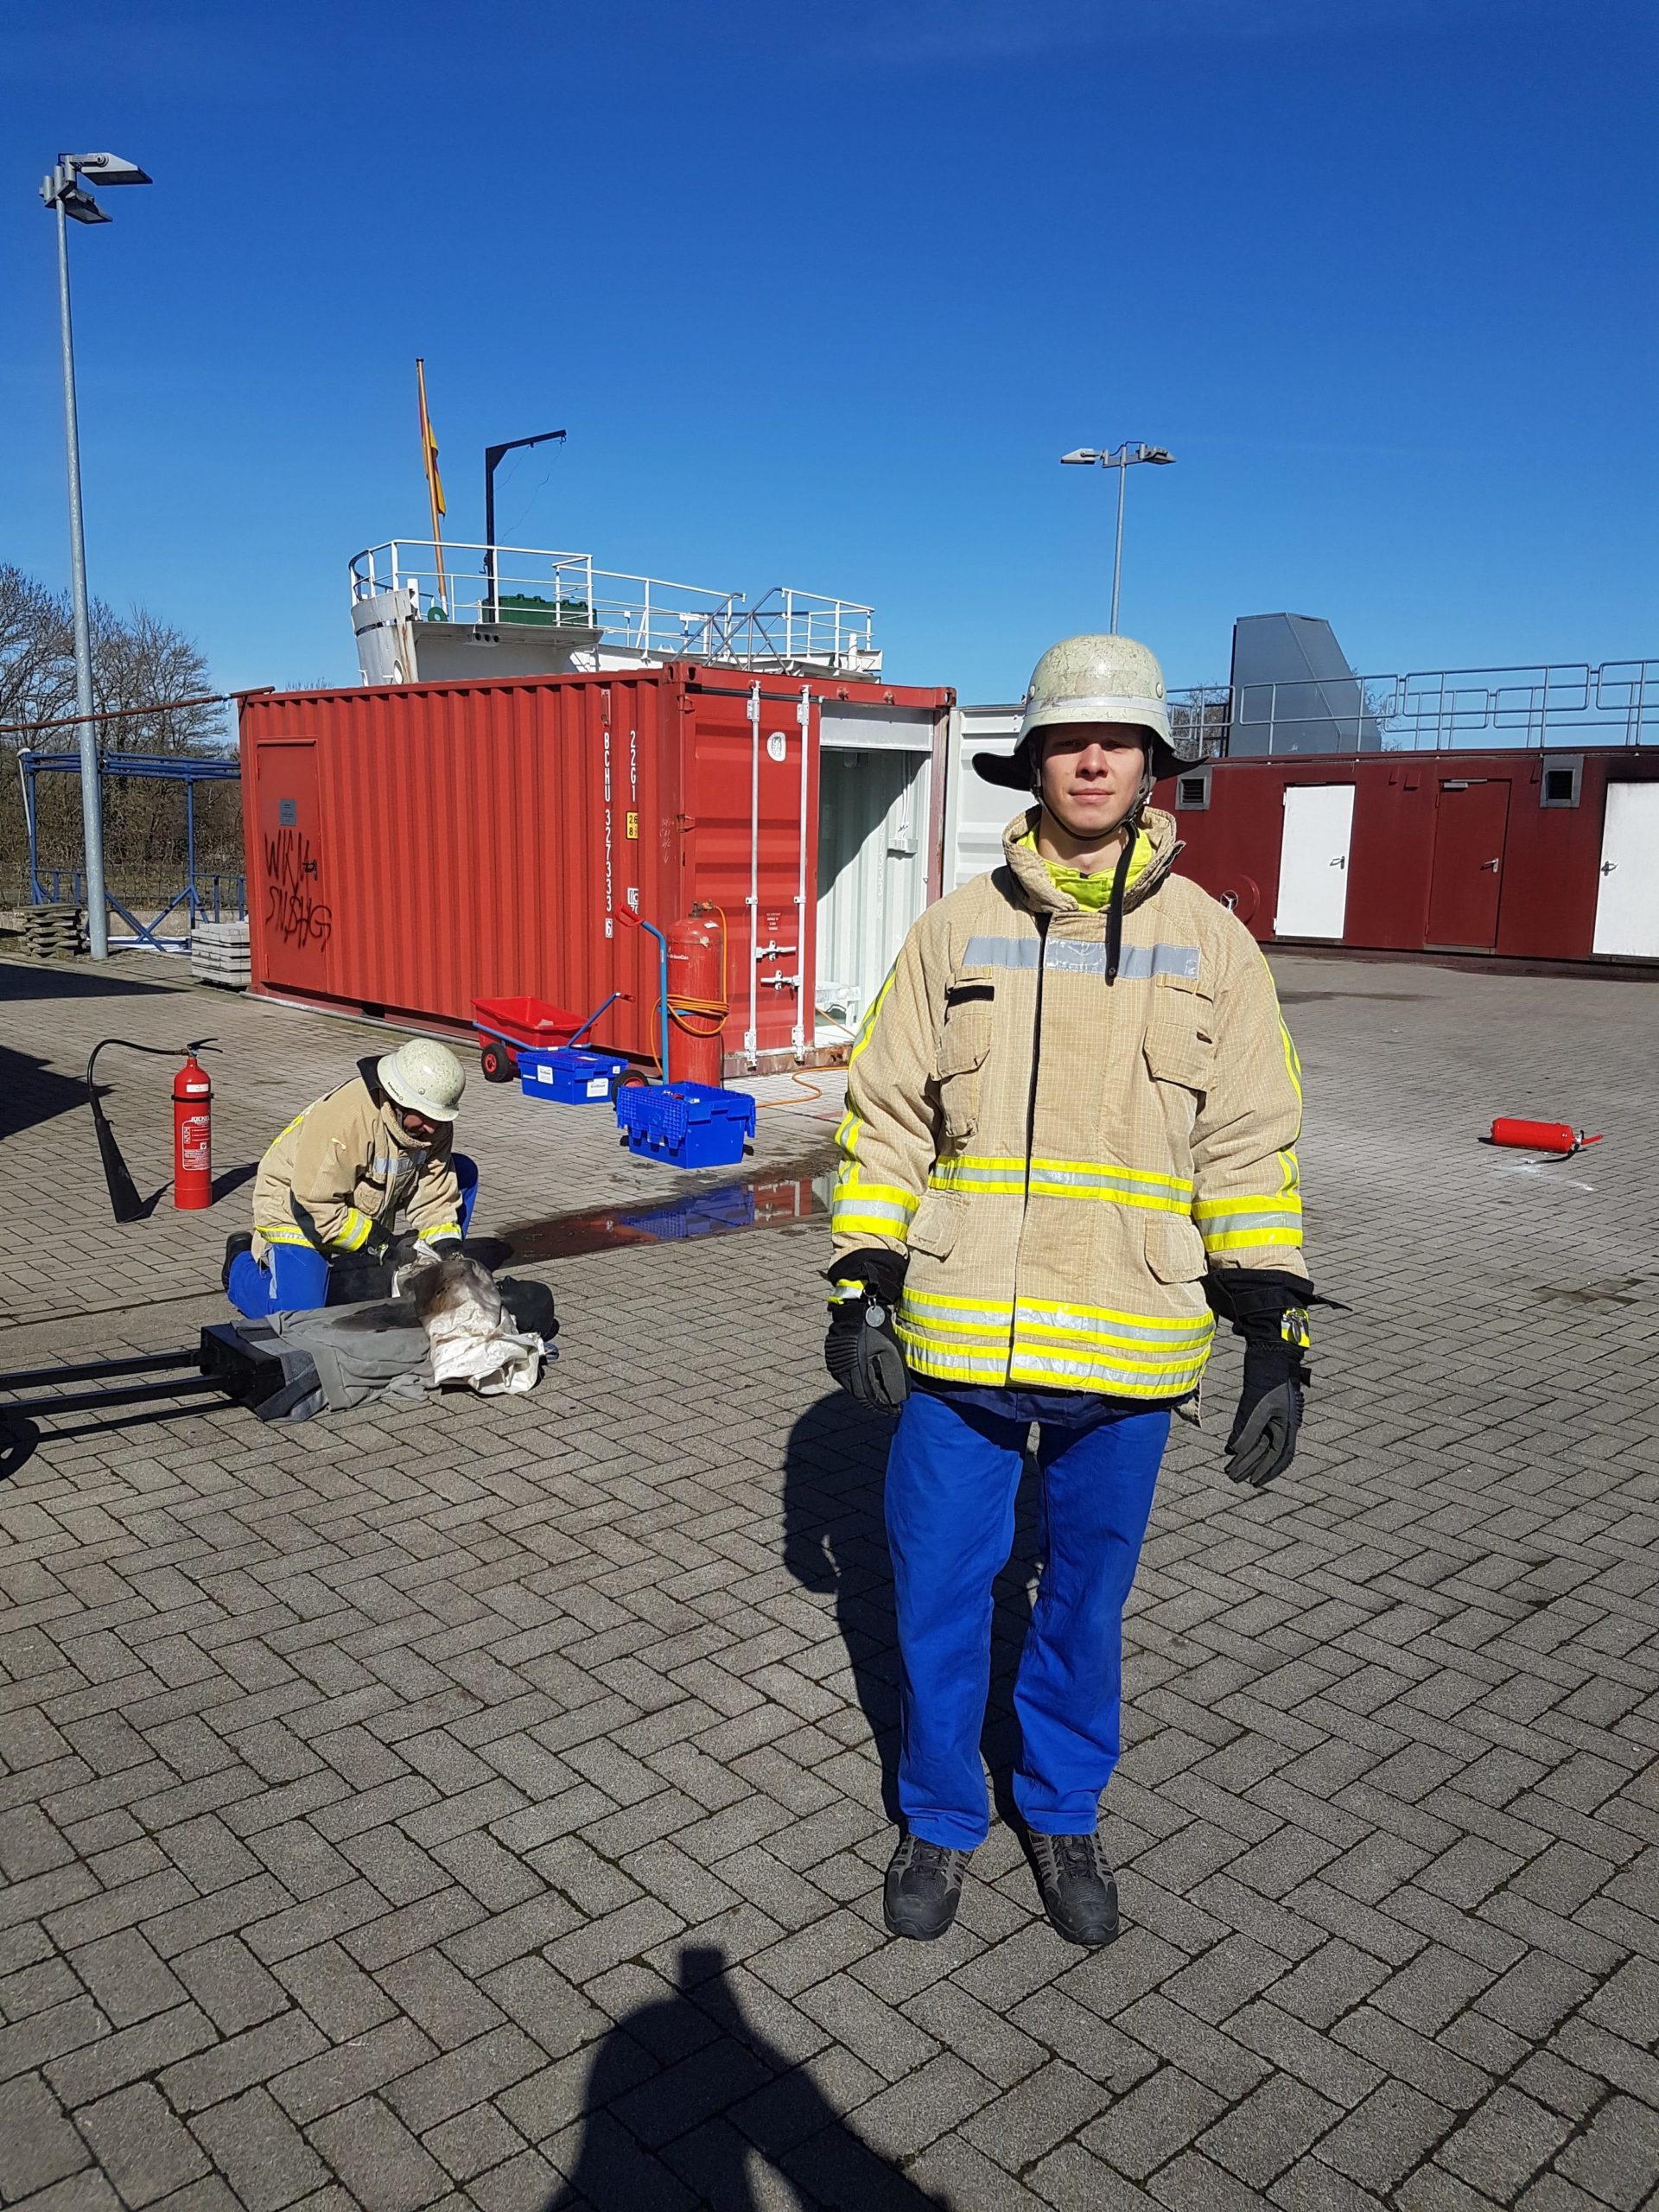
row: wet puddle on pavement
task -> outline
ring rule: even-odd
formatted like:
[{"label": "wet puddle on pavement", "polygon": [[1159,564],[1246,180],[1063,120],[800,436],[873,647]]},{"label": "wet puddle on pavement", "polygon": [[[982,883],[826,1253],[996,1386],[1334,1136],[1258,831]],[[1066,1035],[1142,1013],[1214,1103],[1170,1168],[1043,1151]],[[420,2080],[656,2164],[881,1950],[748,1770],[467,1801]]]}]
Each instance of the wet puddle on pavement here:
[{"label": "wet puddle on pavement", "polygon": [[580,1255],[627,1246],[685,1242],[827,1217],[829,1191],[837,1158],[832,1148],[810,1158],[651,1204],[640,1202],[556,1215],[539,1221],[507,1224],[499,1234],[520,1264]]}]

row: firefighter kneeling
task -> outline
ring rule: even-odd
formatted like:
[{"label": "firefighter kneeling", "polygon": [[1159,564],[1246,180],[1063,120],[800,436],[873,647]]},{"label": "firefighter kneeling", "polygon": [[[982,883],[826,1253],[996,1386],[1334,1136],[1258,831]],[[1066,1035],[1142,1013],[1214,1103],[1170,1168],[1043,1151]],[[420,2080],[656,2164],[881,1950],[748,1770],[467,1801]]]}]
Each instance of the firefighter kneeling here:
[{"label": "firefighter kneeling", "polygon": [[226,1289],[237,1310],[251,1316],[318,1308],[327,1303],[330,1263],[340,1258],[372,1259],[382,1252],[397,1227],[412,1230],[420,1243],[436,1248],[460,1242],[471,1216],[477,1173],[469,1159],[452,1154],[453,1125],[465,1084],[464,1071],[453,1052],[435,1041],[417,1037],[308,1106],[283,1130],[263,1158],[253,1188],[253,1236],[232,1240],[240,1249],[226,1254]]},{"label": "firefighter kneeling", "polygon": [[979,1745],[988,1688],[994,1580],[1011,1553],[1016,1492],[1033,1425],[1039,1427],[1043,1567],[1014,1694],[1022,1744],[1014,1789],[1048,1917],[1068,1941],[1099,1945],[1117,1933],[1116,1887],[1096,1832],[1100,1799],[1119,1756],[1122,1625],[1174,1407],[1195,1392],[1220,1312],[1246,1339],[1244,1392],[1229,1443],[1229,1476],[1259,1487],[1290,1463],[1302,1405],[1307,1283],[1300,1255],[1300,1074],[1264,958],[1240,922],[1194,885],[1174,875],[1175,823],[1147,805],[1154,779],[1178,767],[1159,663],[1142,645],[1112,634],[1063,640],[1038,663],[1014,756],[977,756],[978,773],[1035,796],[1004,833],[1004,865],[943,899],[912,929],[851,1053],[835,1205],[830,1371],[866,1404],[902,1407],[885,1482],[901,1663],[900,1842],[886,1878],[885,1918],[894,1935],[931,1940],[953,1921],[969,1857],[989,1826]]}]

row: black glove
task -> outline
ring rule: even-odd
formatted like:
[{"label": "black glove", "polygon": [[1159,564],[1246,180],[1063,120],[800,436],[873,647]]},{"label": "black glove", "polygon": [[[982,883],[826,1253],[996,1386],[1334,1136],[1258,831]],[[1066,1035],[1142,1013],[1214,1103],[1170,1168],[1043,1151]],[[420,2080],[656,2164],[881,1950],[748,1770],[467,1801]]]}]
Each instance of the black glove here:
[{"label": "black glove", "polygon": [[874,1247],[841,1258],[829,1272],[829,1280],[837,1287],[830,1300],[831,1315],[825,1346],[825,1366],[835,1382],[861,1404],[880,1411],[895,1411],[908,1396],[908,1378],[893,1327],[893,1311],[901,1295],[906,1263],[903,1255]]},{"label": "black glove", "polygon": [[1306,1357],[1310,1342],[1306,1303],[1313,1296],[1312,1286],[1303,1279],[1269,1270],[1230,1269],[1206,1281],[1206,1292],[1214,1311],[1230,1320],[1245,1345],[1243,1387],[1238,1408],[1228,1440],[1225,1471],[1230,1480],[1260,1489],[1283,1471],[1294,1458],[1309,1376]]},{"label": "black glove", "polygon": [[457,1236],[426,1240],[424,1248],[440,1261],[452,1255],[461,1255],[464,1249],[462,1239]]}]

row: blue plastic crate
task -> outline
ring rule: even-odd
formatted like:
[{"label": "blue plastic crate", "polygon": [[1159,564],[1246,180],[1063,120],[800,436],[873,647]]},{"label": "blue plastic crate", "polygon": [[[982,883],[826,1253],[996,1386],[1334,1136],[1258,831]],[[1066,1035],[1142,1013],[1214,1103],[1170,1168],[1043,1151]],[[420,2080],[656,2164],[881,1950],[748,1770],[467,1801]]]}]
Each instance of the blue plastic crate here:
[{"label": "blue plastic crate", "polygon": [[516,1052],[522,1093],[526,1096],[567,1104],[607,1103],[615,1096],[618,1083],[630,1065],[625,1057],[566,1046],[548,1048],[518,1046]]},{"label": "blue plastic crate", "polygon": [[742,1159],[745,1140],[753,1136],[756,1125],[756,1102],[747,1094],[725,1088],[675,1083],[621,1090],[616,1099],[617,1121],[632,1153],[687,1169],[735,1164]]}]

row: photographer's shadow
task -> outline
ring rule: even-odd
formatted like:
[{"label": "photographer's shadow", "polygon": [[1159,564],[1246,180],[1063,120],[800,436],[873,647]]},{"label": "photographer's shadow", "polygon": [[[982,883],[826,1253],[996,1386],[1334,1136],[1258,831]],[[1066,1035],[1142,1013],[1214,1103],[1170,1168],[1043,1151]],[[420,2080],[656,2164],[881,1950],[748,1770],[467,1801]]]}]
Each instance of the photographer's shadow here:
[{"label": "photographer's shadow", "polygon": [[[860,1703],[881,1760],[882,1806],[889,1820],[898,1824],[897,1776],[900,1675],[891,1568],[883,1516],[883,1474],[894,1424],[891,1418],[869,1412],[837,1389],[808,1407],[791,1431],[786,1454],[784,1503],[785,1560],[793,1577],[807,1590],[832,1597]],[[1030,1459],[1019,1490],[1013,1552],[995,1585],[990,1688],[982,1745],[999,1815],[1007,1822],[1015,1818],[1010,1788],[1020,1742],[1011,1695],[1031,1612],[1031,1589],[1039,1554],[1039,1478]]]},{"label": "photographer's shadow", "polygon": [[623,2017],[603,2039],[588,2077],[582,2136],[575,2164],[545,2212],[645,2212],[652,2206],[696,2203],[716,2212],[755,2212],[779,2201],[776,2183],[756,2189],[757,2163],[785,2177],[801,2203],[846,2207],[846,2212],[946,2212],[941,2200],[907,2180],[841,2119],[806,2069],[791,2061],[747,2018],[726,1980],[727,1958],[718,1947],[689,1945],[679,1953],[677,1986],[671,1993]]}]

